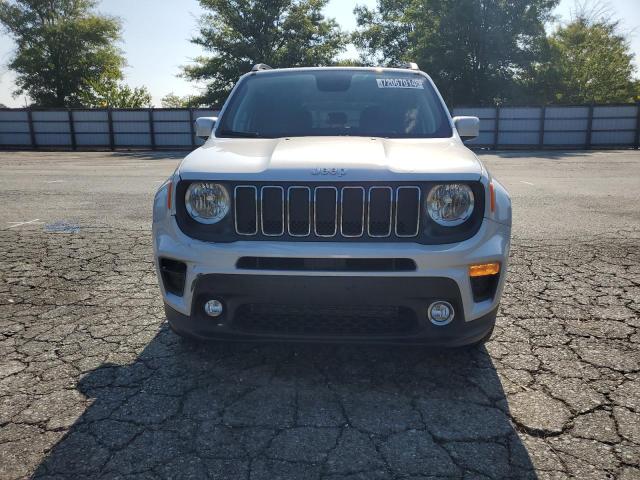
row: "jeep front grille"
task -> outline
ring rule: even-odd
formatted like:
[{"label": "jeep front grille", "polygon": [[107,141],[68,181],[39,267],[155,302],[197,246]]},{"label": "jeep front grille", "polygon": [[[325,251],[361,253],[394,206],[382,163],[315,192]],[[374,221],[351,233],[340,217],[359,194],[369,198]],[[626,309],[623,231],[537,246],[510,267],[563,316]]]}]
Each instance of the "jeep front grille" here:
[{"label": "jeep front grille", "polygon": [[416,186],[391,187],[387,186],[339,186],[288,186],[268,185],[257,187],[253,185],[237,185],[234,190],[235,231],[238,235],[275,237],[288,236],[292,237],[345,238],[361,238],[416,237],[420,231],[421,205],[421,188]]}]

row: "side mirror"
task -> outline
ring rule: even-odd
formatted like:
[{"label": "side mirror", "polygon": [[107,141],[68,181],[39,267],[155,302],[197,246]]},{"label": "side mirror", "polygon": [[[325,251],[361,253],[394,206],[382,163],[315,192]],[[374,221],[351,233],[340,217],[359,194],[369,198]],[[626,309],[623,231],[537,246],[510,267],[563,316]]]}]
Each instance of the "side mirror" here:
[{"label": "side mirror", "polygon": [[196,132],[196,136],[203,139],[206,139],[210,137],[214,126],[217,120],[217,117],[200,117],[195,120]]},{"label": "side mirror", "polygon": [[453,121],[458,133],[462,140],[470,140],[475,138],[479,136],[480,130],[480,121],[478,117],[470,116],[458,116],[453,118]]}]

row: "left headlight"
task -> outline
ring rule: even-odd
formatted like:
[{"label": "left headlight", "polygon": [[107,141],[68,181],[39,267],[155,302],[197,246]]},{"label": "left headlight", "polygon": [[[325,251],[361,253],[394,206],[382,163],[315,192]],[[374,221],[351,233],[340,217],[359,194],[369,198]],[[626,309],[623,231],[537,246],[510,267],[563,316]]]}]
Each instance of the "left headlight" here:
[{"label": "left headlight", "polygon": [[442,226],[451,227],[459,225],[465,222],[472,214],[474,207],[474,196],[470,186],[463,184],[442,184],[434,186],[430,191],[427,197],[426,206],[427,214],[437,223]]},{"label": "left headlight", "polygon": [[185,203],[187,211],[192,218],[197,221],[204,224],[214,224],[220,221],[228,214],[230,207],[230,199],[228,191],[223,185],[209,182],[193,182],[187,189],[185,196]]}]

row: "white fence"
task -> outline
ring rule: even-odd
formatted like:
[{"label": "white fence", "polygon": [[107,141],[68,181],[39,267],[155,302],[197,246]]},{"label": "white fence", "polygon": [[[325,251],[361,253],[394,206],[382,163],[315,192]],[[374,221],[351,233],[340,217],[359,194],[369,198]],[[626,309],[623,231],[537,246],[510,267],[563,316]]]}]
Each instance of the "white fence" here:
[{"label": "white fence", "polygon": [[194,121],[199,116],[216,116],[219,111],[204,109],[87,109],[60,110],[0,109],[0,147],[11,148],[121,149],[192,149],[203,143],[195,136]]},{"label": "white fence", "polygon": [[[216,116],[218,111],[214,109],[95,109],[51,110],[27,109],[0,109],[0,148],[27,149],[167,149],[192,149],[203,143],[195,136],[193,120],[200,116]],[[467,143],[473,147],[498,149],[531,148],[638,148],[640,132],[640,104],[619,104],[615,105],[464,107],[452,108],[452,115],[475,115],[481,119],[481,132],[478,138]]]},{"label": "white fence", "polygon": [[640,129],[640,104],[620,104],[618,105],[597,105],[514,107],[459,107],[452,110],[452,115],[471,115],[480,117],[481,132],[479,137],[467,143],[471,146],[499,149],[516,148],[630,148],[638,148]]}]

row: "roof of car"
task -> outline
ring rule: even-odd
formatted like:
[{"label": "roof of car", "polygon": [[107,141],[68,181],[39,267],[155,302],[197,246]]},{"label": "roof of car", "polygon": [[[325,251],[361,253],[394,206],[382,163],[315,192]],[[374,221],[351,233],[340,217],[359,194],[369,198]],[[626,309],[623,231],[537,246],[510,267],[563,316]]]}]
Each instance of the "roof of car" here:
[{"label": "roof of car", "polygon": [[383,67],[361,66],[325,66],[321,67],[300,67],[278,68],[267,68],[249,71],[246,75],[267,75],[279,73],[289,73],[310,71],[345,70],[384,72],[411,73],[425,76],[430,79],[431,78],[427,73],[417,69],[413,69],[397,67]]},{"label": "roof of car", "polygon": [[351,66],[319,66],[314,67],[298,67],[276,68],[269,68],[256,70],[252,70],[252,73],[270,73],[287,71],[332,70],[355,70],[378,71],[393,71],[416,72],[421,71],[419,70],[397,67]]}]

